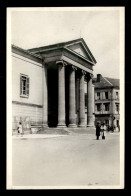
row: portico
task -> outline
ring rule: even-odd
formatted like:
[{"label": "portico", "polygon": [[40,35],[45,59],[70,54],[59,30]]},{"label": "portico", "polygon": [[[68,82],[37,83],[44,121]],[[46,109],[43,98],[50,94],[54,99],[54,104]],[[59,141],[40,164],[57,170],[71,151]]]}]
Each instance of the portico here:
[{"label": "portico", "polygon": [[[43,87],[42,91],[43,101],[43,127],[55,127],[59,128],[70,127],[72,128],[79,127],[93,126],[93,111],[94,97],[92,97],[92,85],[93,67],[96,63],[96,61],[83,39],[78,39],[76,40],[62,43],[43,47],[31,49],[29,51],[34,54],[40,55],[43,60],[43,71],[42,75],[43,79]],[[85,101],[84,82],[85,78],[87,82],[87,120],[85,114]]]}]

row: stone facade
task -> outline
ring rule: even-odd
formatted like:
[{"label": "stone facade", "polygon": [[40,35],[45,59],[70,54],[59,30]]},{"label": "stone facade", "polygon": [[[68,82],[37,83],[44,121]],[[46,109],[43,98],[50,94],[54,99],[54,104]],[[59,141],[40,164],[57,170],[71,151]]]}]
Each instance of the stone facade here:
[{"label": "stone facade", "polygon": [[[12,48],[12,100],[13,130],[16,130],[18,122],[21,121],[23,126],[23,130],[27,130],[34,126],[44,127],[68,127],[70,128],[92,126],[94,125],[93,108],[94,103],[93,94],[92,78],[93,74],[93,67],[96,63],[96,61],[83,39],[80,39],[67,42],[28,50],[24,50],[13,45]],[[85,95],[87,93],[87,99],[85,101]]]}]

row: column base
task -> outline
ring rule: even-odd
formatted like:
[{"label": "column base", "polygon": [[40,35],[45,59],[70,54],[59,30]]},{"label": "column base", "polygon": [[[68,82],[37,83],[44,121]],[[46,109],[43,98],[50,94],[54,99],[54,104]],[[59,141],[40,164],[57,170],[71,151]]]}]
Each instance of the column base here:
[{"label": "column base", "polygon": [[78,126],[75,124],[69,124],[68,127],[71,128],[76,128]]},{"label": "column base", "polygon": [[91,115],[87,115],[87,126],[89,127],[93,126],[93,116]]},{"label": "column base", "polygon": [[47,124],[43,124],[43,128],[49,128]]},{"label": "column base", "polygon": [[94,127],[94,125],[87,125],[87,127]]},{"label": "column base", "polygon": [[59,124],[58,123],[57,128],[66,128],[66,125],[63,125]]},{"label": "column base", "polygon": [[85,128],[87,127],[84,125],[78,125],[78,127]]}]

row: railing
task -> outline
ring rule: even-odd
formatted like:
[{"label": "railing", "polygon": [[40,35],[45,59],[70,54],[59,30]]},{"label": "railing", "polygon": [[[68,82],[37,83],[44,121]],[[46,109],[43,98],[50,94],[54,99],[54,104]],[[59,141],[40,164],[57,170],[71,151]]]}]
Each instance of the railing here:
[{"label": "railing", "polygon": [[115,110],[115,114],[119,114],[120,112]]},{"label": "railing", "polygon": [[95,114],[102,114],[102,111],[95,111]]},{"label": "railing", "polygon": [[95,114],[110,114],[110,111],[95,111]]},{"label": "railing", "polygon": [[109,111],[103,111],[103,114],[109,114],[111,112]]}]

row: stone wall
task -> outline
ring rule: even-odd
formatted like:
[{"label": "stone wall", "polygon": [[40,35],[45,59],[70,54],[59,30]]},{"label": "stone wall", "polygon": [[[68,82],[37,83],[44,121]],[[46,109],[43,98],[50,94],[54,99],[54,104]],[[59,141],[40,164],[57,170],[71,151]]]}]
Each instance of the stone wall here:
[{"label": "stone wall", "polygon": [[40,108],[36,106],[31,106],[16,104],[12,104],[12,117],[13,115],[12,123],[12,127],[13,131],[16,131],[17,129],[18,123],[21,122],[22,122],[23,131],[30,130],[31,125],[38,125],[42,126],[42,108]]},{"label": "stone wall", "polygon": [[[41,64],[34,61],[32,61],[29,59],[13,53],[12,60],[12,101],[16,101],[26,103],[42,105],[43,103],[42,96],[43,92],[42,77],[42,66]],[[21,74],[25,75],[29,77],[29,95],[27,98],[25,97],[20,96],[20,76]]]}]

